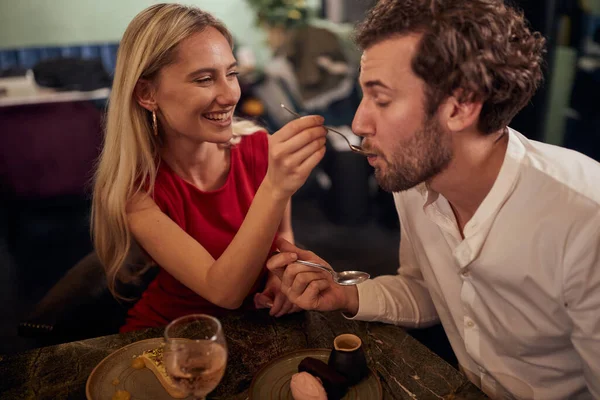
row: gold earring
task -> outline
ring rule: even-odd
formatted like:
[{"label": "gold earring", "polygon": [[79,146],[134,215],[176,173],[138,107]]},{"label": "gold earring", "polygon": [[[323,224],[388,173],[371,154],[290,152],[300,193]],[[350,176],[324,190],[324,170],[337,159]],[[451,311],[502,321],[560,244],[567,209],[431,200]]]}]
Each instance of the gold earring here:
[{"label": "gold earring", "polygon": [[152,112],[152,118],[153,130],[154,136],[158,136],[158,128],[156,112],[154,109]]}]

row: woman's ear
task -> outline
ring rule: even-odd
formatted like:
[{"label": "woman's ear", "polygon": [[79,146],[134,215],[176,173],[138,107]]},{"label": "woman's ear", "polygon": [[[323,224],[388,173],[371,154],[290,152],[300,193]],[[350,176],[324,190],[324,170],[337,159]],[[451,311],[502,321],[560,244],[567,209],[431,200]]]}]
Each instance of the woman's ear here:
[{"label": "woman's ear", "polygon": [[134,92],[134,97],[138,104],[144,108],[151,112],[156,110],[157,106],[154,94],[154,87],[151,81],[144,79],[139,79],[135,87]]}]

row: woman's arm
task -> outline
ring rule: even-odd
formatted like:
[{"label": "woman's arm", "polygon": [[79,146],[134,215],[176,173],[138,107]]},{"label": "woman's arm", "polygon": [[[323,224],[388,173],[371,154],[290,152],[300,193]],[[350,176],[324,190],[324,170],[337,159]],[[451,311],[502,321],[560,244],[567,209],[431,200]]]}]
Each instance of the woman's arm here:
[{"label": "woman's arm", "polygon": [[291,210],[292,204],[290,199],[284,212],[283,218],[281,224],[279,228],[278,235],[279,237],[283,237],[285,239],[289,242],[293,244],[295,243],[293,230],[292,227],[291,214]]},{"label": "woman's arm", "polygon": [[177,279],[192,290],[213,303],[222,307],[234,309],[239,307],[259,274],[286,206],[287,199],[280,199],[273,195],[272,190],[265,185],[261,185],[246,217],[234,239],[219,259],[215,260],[205,248],[160,210],[154,201],[148,196],[141,195],[132,202],[128,215],[129,226],[133,235],[141,246],[148,252],[157,263]]},{"label": "woman's arm", "polygon": [[239,307],[262,270],[274,237],[282,221],[292,195],[306,180],[310,172],[323,157],[326,131],[322,126],[322,118],[313,116],[294,120],[269,138],[269,166],[265,177],[239,230],[223,254],[216,261],[205,248],[162,212],[153,200],[145,194],[140,194],[130,200],[127,212],[129,228],[136,240],[160,266],[193,291],[215,304],[225,308],[234,309]]},{"label": "woman's arm", "polygon": [[[269,271],[267,280],[263,291],[254,295],[254,304],[257,309],[270,308],[270,316],[279,317],[288,313],[300,311],[300,308],[293,305],[280,290],[281,282],[278,276]],[[279,229],[278,236],[288,241],[293,241],[294,237],[291,224],[291,198],[285,210],[283,219]]]}]

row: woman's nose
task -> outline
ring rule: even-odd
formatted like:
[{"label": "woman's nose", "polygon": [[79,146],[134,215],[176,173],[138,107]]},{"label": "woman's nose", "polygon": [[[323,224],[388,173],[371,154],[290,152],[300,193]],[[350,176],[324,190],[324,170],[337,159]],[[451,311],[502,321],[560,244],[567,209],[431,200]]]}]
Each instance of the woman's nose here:
[{"label": "woman's nose", "polygon": [[241,92],[239,84],[237,80],[233,81],[226,81],[219,86],[219,91],[217,95],[217,102],[223,105],[234,105],[238,102],[241,95]]}]

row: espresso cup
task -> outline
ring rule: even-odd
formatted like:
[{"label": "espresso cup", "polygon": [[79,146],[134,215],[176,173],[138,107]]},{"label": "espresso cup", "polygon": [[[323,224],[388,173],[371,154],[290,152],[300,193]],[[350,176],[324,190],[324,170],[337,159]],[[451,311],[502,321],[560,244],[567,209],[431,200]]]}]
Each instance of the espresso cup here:
[{"label": "espresso cup", "polygon": [[346,377],[351,385],[355,385],[363,379],[369,374],[369,370],[363,348],[361,339],[357,336],[352,334],[342,334],[335,338],[332,350],[327,364]]}]

